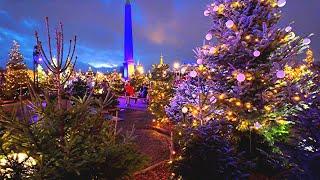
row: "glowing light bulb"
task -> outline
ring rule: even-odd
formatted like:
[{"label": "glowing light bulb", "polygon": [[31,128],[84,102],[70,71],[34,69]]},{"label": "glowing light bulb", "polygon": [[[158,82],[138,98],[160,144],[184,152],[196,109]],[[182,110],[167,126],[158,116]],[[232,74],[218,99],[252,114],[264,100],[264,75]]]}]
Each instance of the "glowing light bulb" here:
[{"label": "glowing light bulb", "polygon": [[173,66],[174,68],[175,69],[179,69],[180,65],[180,64],[176,62],[176,64],[175,62]]},{"label": "glowing light bulb", "polygon": [[211,54],[216,54],[217,52],[217,48],[216,47],[212,47],[212,49],[211,47],[209,51],[210,53]]},{"label": "glowing light bulb", "polygon": [[188,108],[187,107],[183,107],[182,110],[182,111],[185,115],[188,111]]},{"label": "glowing light bulb", "polygon": [[294,96],[293,99],[295,101],[300,101],[302,99],[298,96]]},{"label": "glowing light bulb", "polygon": [[255,122],[253,126],[254,128],[254,129],[258,130],[258,129],[262,128],[262,126],[259,122]]}]

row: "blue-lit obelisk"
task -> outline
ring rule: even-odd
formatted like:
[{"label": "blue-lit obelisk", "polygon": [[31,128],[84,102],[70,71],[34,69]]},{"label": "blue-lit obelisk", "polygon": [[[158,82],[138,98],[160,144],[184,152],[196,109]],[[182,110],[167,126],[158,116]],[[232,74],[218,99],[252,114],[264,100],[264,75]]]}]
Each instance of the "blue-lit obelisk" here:
[{"label": "blue-lit obelisk", "polygon": [[133,48],[133,39],[132,26],[132,22],[131,5],[130,0],[126,0],[125,9],[125,16],[124,35],[124,64],[123,68],[124,72],[123,71],[124,78],[129,79],[131,79],[130,78],[134,72],[134,67]]}]

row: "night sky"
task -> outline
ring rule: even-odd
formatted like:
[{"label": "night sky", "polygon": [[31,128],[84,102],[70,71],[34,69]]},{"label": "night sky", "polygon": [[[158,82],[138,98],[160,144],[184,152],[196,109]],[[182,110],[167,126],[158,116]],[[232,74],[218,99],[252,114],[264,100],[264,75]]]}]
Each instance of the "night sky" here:
[{"label": "night sky", "polygon": [[[44,17],[49,16],[52,28],[61,20],[65,28],[65,37],[67,41],[74,35],[78,35],[79,41],[77,51],[81,67],[83,67],[87,64],[96,67],[106,67],[123,64],[123,42],[124,0],[31,0],[0,0],[0,66],[4,67],[8,57],[8,53],[13,40],[17,40],[21,45],[22,52],[29,66],[31,61],[33,48],[35,44],[34,31],[39,30],[42,41],[46,42],[44,22]],[[194,60],[194,55],[192,49],[201,45],[205,35],[210,27],[209,19],[203,16],[203,12],[207,4],[213,2],[209,0],[134,0],[132,5],[133,11],[134,56],[136,61],[140,60],[147,68],[152,64],[159,62],[159,57],[162,52],[165,57],[165,61],[171,64],[176,61],[185,62]],[[283,9],[283,17],[279,26],[285,26],[294,20],[295,24],[293,26],[298,35],[306,36],[313,32],[316,35],[312,37],[312,47],[317,57],[320,55],[320,0],[288,0],[287,4]]]}]

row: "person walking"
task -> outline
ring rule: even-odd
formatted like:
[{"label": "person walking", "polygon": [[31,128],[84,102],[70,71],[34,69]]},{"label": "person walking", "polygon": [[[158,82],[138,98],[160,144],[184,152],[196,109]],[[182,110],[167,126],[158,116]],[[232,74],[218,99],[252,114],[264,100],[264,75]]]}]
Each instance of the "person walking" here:
[{"label": "person walking", "polygon": [[129,106],[130,106],[130,98],[134,96],[135,94],[134,89],[131,85],[130,82],[128,82],[126,83],[124,88],[125,88],[126,105]]}]

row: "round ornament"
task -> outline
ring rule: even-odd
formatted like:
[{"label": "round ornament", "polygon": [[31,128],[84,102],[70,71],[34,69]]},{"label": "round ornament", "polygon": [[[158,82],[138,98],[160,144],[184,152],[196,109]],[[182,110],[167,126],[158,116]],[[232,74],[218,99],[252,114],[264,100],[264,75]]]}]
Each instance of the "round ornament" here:
[{"label": "round ornament", "polygon": [[285,77],[285,72],[282,70],[278,70],[276,74],[277,78],[282,79]]},{"label": "round ornament", "polygon": [[259,57],[261,54],[261,52],[257,50],[255,50],[253,54],[255,58],[256,57]]},{"label": "round ornament", "polygon": [[208,17],[210,15],[210,11],[209,10],[205,10],[204,12],[204,16]]},{"label": "round ornament", "polygon": [[195,71],[191,71],[189,74],[189,76],[193,78],[197,76],[197,72]]},{"label": "round ornament", "polygon": [[201,59],[197,59],[197,64],[201,65],[202,63],[203,65],[203,60]]},{"label": "round ornament", "polygon": [[225,24],[227,28],[231,29],[234,25],[234,22],[232,20],[228,20]]},{"label": "round ornament", "polygon": [[311,42],[312,41],[308,38],[305,38],[303,41],[304,46],[305,45],[309,45]]},{"label": "round ornament", "polygon": [[277,4],[279,8],[280,7],[284,7],[286,4],[286,0],[278,0]]},{"label": "round ornament", "polygon": [[290,32],[292,29],[292,27],[290,26],[286,27],[285,30],[286,32]]},{"label": "round ornament", "polygon": [[195,98],[198,96],[196,94],[192,94],[192,97]]},{"label": "round ornament", "polygon": [[208,33],[205,38],[207,38],[205,39],[209,41],[212,40],[213,37],[211,33]]},{"label": "round ornament", "polygon": [[244,82],[246,78],[244,74],[243,73],[239,73],[237,76],[237,81],[240,82]]}]

